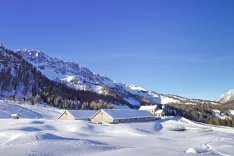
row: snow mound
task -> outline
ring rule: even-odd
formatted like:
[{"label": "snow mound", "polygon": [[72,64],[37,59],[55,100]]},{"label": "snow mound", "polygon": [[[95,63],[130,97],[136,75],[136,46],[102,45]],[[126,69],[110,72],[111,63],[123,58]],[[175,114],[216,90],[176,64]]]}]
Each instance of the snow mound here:
[{"label": "snow mound", "polygon": [[40,133],[38,134],[37,135],[37,139],[42,140],[77,140],[79,139],[64,137],[59,136],[49,133]]},{"label": "snow mound", "polygon": [[[188,128],[212,127],[210,125],[198,123],[176,117],[163,117],[165,118],[154,121],[144,122],[138,122],[115,124],[95,124],[87,121],[67,120],[30,119],[17,120],[7,119],[0,119],[0,147],[0,151],[1,155],[28,155],[55,155],[61,156],[65,155],[69,156],[76,155],[108,156],[110,155],[114,156],[125,155],[133,156],[138,155],[163,155],[167,156],[176,155],[234,155],[233,146],[234,148],[234,142],[233,137],[234,132],[233,128],[216,127],[212,132],[210,131],[198,133],[192,133],[189,131],[185,131],[182,133],[168,131],[168,127],[174,127],[177,125],[182,125]],[[38,113],[41,113],[38,108]]]},{"label": "snow mound", "polygon": [[112,125],[107,125],[104,127],[102,127],[102,131],[103,131],[114,134],[119,135],[119,134],[127,136],[146,136],[157,133],[158,132],[163,129],[163,127],[160,123],[156,122],[152,121],[154,122],[149,121],[151,122],[142,122],[128,123]]},{"label": "snow mound", "polygon": [[196,149],[192,148],[190,148],[184,153],[188,153],[197,154],[198,153]]},{"label": "snow mound", "polygon": [[22,132],[18,131],[4,131],[0,132],[0,138],[1,142],[0,140],[0,145],[11,141],[15,140],[21,136],[22,136]]},{"label": "snow mound", "polygon": [[[76,132],[84,134],[90,134],[97,133],[97,129],[96,131],[95,128],[91,123],[86,124],[88,123],[84,121],[78,121],[75,123],[71,123],[73,122],[66,124],[66,125],[63,129],[64,131],[71,132]],[[61,127],[56,127],[59,128],[61,129]]]}]

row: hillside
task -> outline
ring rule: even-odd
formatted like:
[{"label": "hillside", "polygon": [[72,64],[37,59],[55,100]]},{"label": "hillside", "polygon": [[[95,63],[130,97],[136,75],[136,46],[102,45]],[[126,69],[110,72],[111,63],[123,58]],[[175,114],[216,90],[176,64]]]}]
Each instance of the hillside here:
[{"label": "hillside", "polygon": [[92,109],[109,108],[113,107],[107,103],[125,103],[120,97],[108,95],[103,95],[88,91],[82,91],[74,89],[62,83],[50,80],[19,54],[2,46],[0,46],[0,96],[20,101],[34,101],[33,99],[37,94],[40,101],[45,102],[52,105],[56,107],[68,109]]},{"label": "hillside", "polygon": [[131,84],[116,82],[105,76],[100,75],[90,71],[87,67],[81,67],[78,63],[72,62],[67,62],[54,57],[51,57],[41,51],[37,51],[33,50],[23,49],[15,52],[21,56],[35,67],[39,71],[45,76],[49,79],[58,82],[60,82],[71,88],[78,90],[88,91],[97,93],[100,95],[109,95],[109,96],[121,98],[123,104],[127,104],[131,107],[139,107],[140,105],[161,104],[169,104],[173,103],[186,104],[219,104],[218,102],[206,100],[196,99],[191,99],[178,96],[174,95],[164,94],[160,94],[153,91],[148,90],[138,86]]}]

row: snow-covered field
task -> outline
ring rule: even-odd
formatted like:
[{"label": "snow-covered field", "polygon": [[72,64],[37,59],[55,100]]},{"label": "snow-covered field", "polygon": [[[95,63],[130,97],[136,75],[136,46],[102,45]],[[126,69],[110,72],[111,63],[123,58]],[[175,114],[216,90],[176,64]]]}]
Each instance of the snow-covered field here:
[{"label": "snow-covered field", "polygon": [[[149,122],[142,122],[128,123],[109,125],[94,124],[89,122],[81,121],[61,121],[56,119],[62,111],[58,109],[39,105],[34,106],[23,104],[25,105],[7,104],[0,101],[0,155],[7,156],[23,156],[27,155],[34,156],[68,156],[72,155],[76,156],[81,155],[104,156],[117,156],[121,155],[136,156],[160,155],[167,156],[196,155],[208,156],[211,155],[219,155],[230,156],[234,155],[234,129],[230,128],[220,127],[203,124],[195,123],[186,119],[173,117],[168,117],[160,120]],[[183,126],[188,130],[183,132],[173,131],[169,130],[178,125]],[[10,119],[10,114],[19,113],[22,117],[18,120]]]}]

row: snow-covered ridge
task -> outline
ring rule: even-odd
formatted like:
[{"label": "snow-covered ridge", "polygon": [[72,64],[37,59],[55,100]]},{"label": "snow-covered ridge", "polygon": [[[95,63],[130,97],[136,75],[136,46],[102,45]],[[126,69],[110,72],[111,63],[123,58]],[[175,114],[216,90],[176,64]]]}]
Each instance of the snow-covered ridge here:
[{"label": "snow-covered ridge", "polygon": [[55,77],[59,78],[64,75],[69,75],[74,74],[72,75],[77,75],[81,73],[93,74],[92,72],[87,69],[89,68],[81,67],[80,67],[78,63],[70,62],[66,62],[57,58],[53,57],[50,57],[46,54],[40,51],[33,51],[27,49],[21,50],[17,51],[17,53],[24,57],[27,60],[42,71],[47,69],[50,68],[56,71],[53,72],[54,76],[50,75],[47,73],[46,72],[46,76],[51,76],[50,79],[52,79]]},{"label": "snow-covered ridge", "polygon": [[100,94],[111,95],[115,95],[120,97],[128,103],[134,106],[139,106],[143,103],[165,104],[172,103],[194,104],[195,103],[204,103],[219,104],[216,102],[209,101],[197,99],[190,99],[174,95],[160,94],[137,86],[133,84],[116,82],[105,76],[100,75],[90,71],[87,67],[81,67],[78,63],[72,62],[67,62],[54,57],[51,57],[41,51],[32,50],[26,49],[15,51],[33,65],[45,75],[49,79],[62,82],[68,86],[80,90],[87,90],[96,92]]},{"label": "snow-covered ridge", "polygon": [[228,102],[234,100],[234,89],[233,89],[229,91],[225,94],[220,97],[217,101],[223,103]]}]

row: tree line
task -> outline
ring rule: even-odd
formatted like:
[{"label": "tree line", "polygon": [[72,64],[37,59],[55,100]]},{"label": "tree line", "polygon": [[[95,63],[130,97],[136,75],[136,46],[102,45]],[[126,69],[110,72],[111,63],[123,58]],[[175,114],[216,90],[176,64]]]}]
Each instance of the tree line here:
[{"label": "tree line", "polygon": [[[234,127],[234,117],[230,114],[228,114],[227,110],[234,110],[234,104],[224,105],[226,104],[221,105],[203,104],[190,105],[180,104],[170,104],[166,106],[165,113],[166,115],[179,116],[184,117],[191,120],[195,121],[200,122],[217,125],[224,126]],[[228,117],[222,119],[218,117],[216,117],[214,111],[212,110],[219,110],[221,114]]]}]

